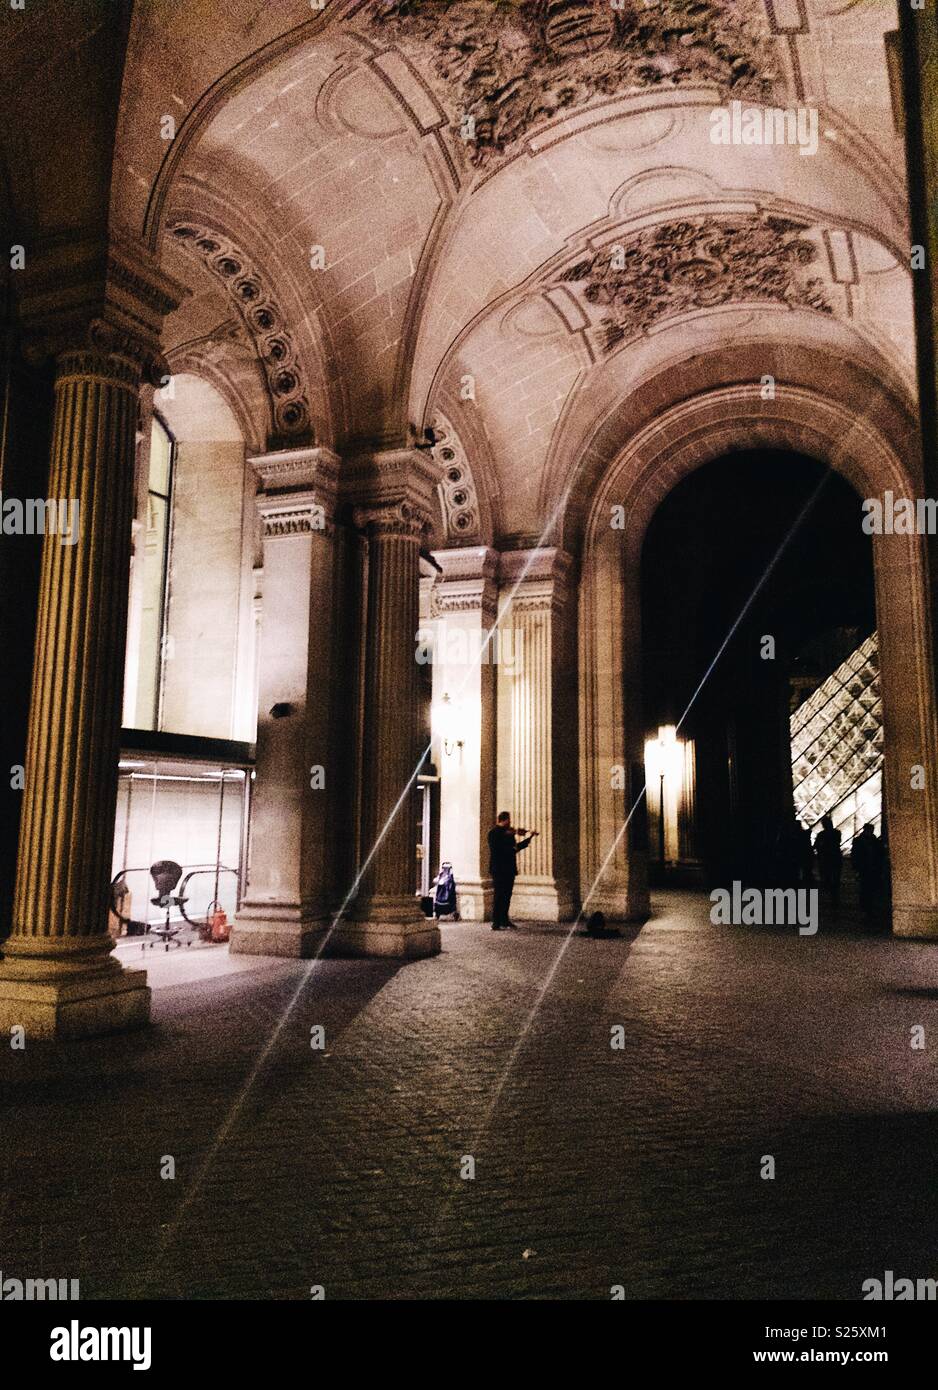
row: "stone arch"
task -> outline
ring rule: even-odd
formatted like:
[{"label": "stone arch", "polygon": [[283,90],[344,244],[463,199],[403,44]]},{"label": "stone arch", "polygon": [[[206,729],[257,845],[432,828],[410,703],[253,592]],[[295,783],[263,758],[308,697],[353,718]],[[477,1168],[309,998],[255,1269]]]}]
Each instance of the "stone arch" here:
[{"label": "stone arch", "polygon": [[177,217],[171,220],[168,230],[173,240],[219,284],[240,316],[262,366],[270,404],[272,441],[284,446],[310,444],[316,440],[304,367],[289,318],[280,306],[275,289],[256,261],[229,237],[193,219]]},{"label": "stone arch", "polygon": [[[844,408],[850,419],[875,418],[877,432],[892,443],[918,485],[921,475],[916,419],[910,396],[911,383],[859,334],[836,321],[812,314],[810,322],[796,311],[764,312],[753,324],[751,315],[710,316],[691,343],[678,329],[666,329],[656,337],[653,352],[640,364],[621,351],[588,377],[560,417],[544,472],[540,503],[542,515],[557,515],[559,539],[565,550],[578,554],[583,548],[591,509],[607,475],[629,440],[654,437],[655,430],[674,429],[672,413],[684,402],[709,396],[713,406],[710,423],[714,428],[729,423],[722,410],[733,398],[712,395],[719,390],[749,389],[752,425],[777,413],[778,402],[794,390],[823,395]],[[775,399],[762,401],[761,383],[770,381]]]},{"label": "stone arch", "polygon": [[[816,391],[779,384],[774,402],[762,401],[758,383],[708,390],[671,406],[618,449],[596,490],[586,521],[580,592],[581,892],[585,902],[618,916],[638,916],[648,909],[647,880],[641,851],[628,848],[628,788],[610,786],[609,768],[640,761],[643,732],[641,716],[639,588],[641,546],[649,522],[666,494],[693,470],[722,455],[744,449],[789,449],[817,459],[841,473],[864,498],[891,489],[900,497],[920,495],[921,463],[912,441],[894,445],[875,421]],[[938,936],[938,776],[929,752],[938,741],[926,553],[922,536],[878,536],[872,538],[885,731],[886,809],[893,868],[893,929],[902,936]],[[625,531],[614,531],[608,522],[614,502],[625,507]],[[909,771],[918,763],[926,768],[926,788],[912,791]]]},{"label": "stone arch", "polygon": [[[201,342],[193,345],[184,344],[166,354],[172,378],[184,374],[202,379],[215,390],[235,417],[245,444],[257,449],[261,448],[268,434],[269,413],[267,400],[259,381],[253,391],[246,381],[236,385],[230,370],[226,370],[226,354],[220,353],[211,358],[205,350],[205,344]],[[159,405],[162,396],[158,392],[154,402]]]}]

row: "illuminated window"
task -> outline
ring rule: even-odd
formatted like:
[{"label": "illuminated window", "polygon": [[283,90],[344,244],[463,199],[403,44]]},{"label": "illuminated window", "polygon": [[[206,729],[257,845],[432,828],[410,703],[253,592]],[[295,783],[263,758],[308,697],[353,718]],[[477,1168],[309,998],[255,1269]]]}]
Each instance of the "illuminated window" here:
[{"label": "illuminated window", "polygon": [[135,727],[143,729],[159,728],[163,664],[167,658],[166,623],[168,566],[171,526],[174,441],[162,422],[154,415],[151,436],[147,505],[142,549],[142,603]]}]

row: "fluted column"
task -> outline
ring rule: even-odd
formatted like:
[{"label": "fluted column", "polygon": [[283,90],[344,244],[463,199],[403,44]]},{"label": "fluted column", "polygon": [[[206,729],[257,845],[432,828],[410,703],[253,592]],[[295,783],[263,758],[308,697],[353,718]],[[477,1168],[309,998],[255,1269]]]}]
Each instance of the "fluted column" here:
[{"label": "fluted column", "polygon": [[328,928],[334,881],[333,827],[336,821],[336,799],[345,795],[336,756],[338,735],[334,723],[335,578],[334,513],[338,458],[325,448],[308,448],[266,454],[249,460],[262,485],[258,500],[264,543],[256,771],[252,801],[248,890],[231,934],[231,952],[304,957],[314,953]]},{"label": "fluted column", "polygon": [[366,637],[365,641],[362,821],[358,891],[348,913],[335,928],[334,948],[372,955],[412,956],[429,954],[439,949],[439,930],[422,916],[416,896],[415,822],[417,765],[420,758],[416,674],[416,636],[419,625],[419,555],[427,524],[426,513],[411,501],[394,500],[355,510],[355,520],[367,535]]},{"label": "fluted column", "polygon": [[[512,916],[533,920],[564,920],[575,914],[575,889],[577,804],[575,751],[577,736],[574,629],[568,583],[569,557],[554,549],[505,553],[500,561],[500,593],[502,658],[498,670],[498,810],[509,810],[515,825],[541,833],[519,857],[519,873],[512,902]],[[510,644],[511,662],[505,661],[506,642]]]},{"label": "fluted column", "polygon": [[124,971],[110,955],[113,943],[106,929],[119,748],[122,674],[126,630],[139,364],[124,355],[83,348],[58,357],[48,497],[78,506],[74,536],[46,533],[43,550],[13,923],[0,968],[0,1033],[19,1023],[33,1036],[68,1036],[143,1024],[149,1016],[149,995],[143,971]]}]

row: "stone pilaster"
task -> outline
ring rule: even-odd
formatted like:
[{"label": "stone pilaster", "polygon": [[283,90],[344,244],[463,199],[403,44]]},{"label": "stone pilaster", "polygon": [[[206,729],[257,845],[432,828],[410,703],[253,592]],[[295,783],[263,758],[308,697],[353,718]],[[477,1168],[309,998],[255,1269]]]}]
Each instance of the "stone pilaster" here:
[{"label": "stone pilaster", "polygon": [[[576,913],[575,880],[576,846],[572,827],[577,824],[575,751],[577,732],[574,641],[575,633],[568,582],[571,559],[560,551],[549,548],[503,554],[499,565],[502,657],[498,670],[498,745],[497,810],[510,810],[515,825],[541,832],[520,858],[511,916],[531,920],[565,920]],[[504,660],[510,647],[511,661]]]},{"label": "stone pilaster", "polygon": [[335,605],[334,509],[339,459],[325,448],[310,448],[263,454],[250,460],[262,487],[257,502],[263,529],[263,590],[260,649],[256,779],[252,800],[248,890],[231,935],[231,952],[301,957],[313,954],[329,925],[332,890],[331,800],[340,792],[331,756],[336,740],[331,663],[336,640]]},{"label": "stone pilaster", "polygon": [[48,496],[78,505],[75,537],[46,534],[43,551],[13,925],[0,968],[0,1032],[22,1023],[30,1037],[76,1036],[144,1024],[149,1016],[149,993],[143,971],[124,971],[110,955],[114,944],[106,930],[119,749],[122,674],[126,628],[139,365],[129,358],[89,348],[65,353],[58,360]]},{"label": "stone pilaster", "polygon": [[579,637],[581,710],[580,731],[580,895],[584,913],[602,911],[609,921],[645,920],[649,911],[646,834],[647,804],[643,791],[645,778],[643,737],[639,712],[641,700],[638,575],[630,572],[626,581],[621,534],[608,528],[598,538],[581,578]]},{"label": "stone pilaster", "polygon": [[[877,622],[884,697],[884,808],[887,814],[892,886],[893,931],[899,936],[938,939],[938,768],[936,762],[938,663],[938,533],[922,537],[928,593],[927,613],[920,615],[916,601],[916,563],[904,536],[878,536],[874,541],[874,563],[877,573]],[[923,262],[913,253],[911,283],[915,316],[919,422],[922,448],[922,496],[938,496],[938,227],[934,213],[938,202],[938,25],[934,3],[898,5],[899,34],[885,36],[901,74],[894,109],[906,141],[910,239],[914,253],[924,251]],[[914,654],[916,677],[895,685],[892,697],[886,683],[887,671],[909,654]],[[924,786],[910,776],[912,767],[924,769]]]},{"label": "stone pilaster", "polygon": [[434,734],[434,761],[440,772],[440,854],[452,863],[458,889],[459,910],[463,919],[482,921],[492,917],[492,883],[488,870],[487,834],[495,818],[495,726],[496,670],[503,654],[500,633],[495,626],[497,614],[497,553],[482,546],[433,553],[443,572],[433,590],[432,654],[433,664],[433,700],[436,711],[446,706],[452,728]]},{"label": "stone pilaster", "polygon": [[357,459],[349,469],[349,487],[356,505],[355,518],[367,537],[361,845],[357,892],[331,933],[330,949],[358,954],[409,957],[432,954],[440,949],[439,929],[423,916],[416,895],[415,819],[417,766],[420,756],[416,669],[417,632],[419,625],[420,548],[426,533],[436,471],[431,461],[417,450],[398,450]]}]

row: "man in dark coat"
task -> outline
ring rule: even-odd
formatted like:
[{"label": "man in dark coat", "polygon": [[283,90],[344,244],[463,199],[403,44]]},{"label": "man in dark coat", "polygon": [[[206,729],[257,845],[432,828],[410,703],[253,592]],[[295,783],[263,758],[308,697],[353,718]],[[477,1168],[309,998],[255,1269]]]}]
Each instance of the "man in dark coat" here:
[{"label": "man in dark coat", "polygon": [[814,841],[814,847],[821,883],[834,908],[838,908],[842,865],[841,842],[841,832],[834,827],[831,815],[827,814],[822,817],[821,828]]},{"label": "man in dark coat", "polygon": [[[500,812],[496,824],[488,833],[488,842],[490,854],[490,873],[494,884],[493,930],[516,929],[509,916],[510,903],[517,871],[516,857],[519,852],[527,847],[538,831],[529,833],[512,827],[510,812]],[[519,839],[524,834],[527,838]]]},{"label": "man in dark coat", "polygon": [[851,863],[859,881],[859,894],[861,908],[868,917],[872,916],[880,906],[885,864],[885,851],[881,840],[876,835],[872,825],[868,823],[854,839],[851,851]]}]

